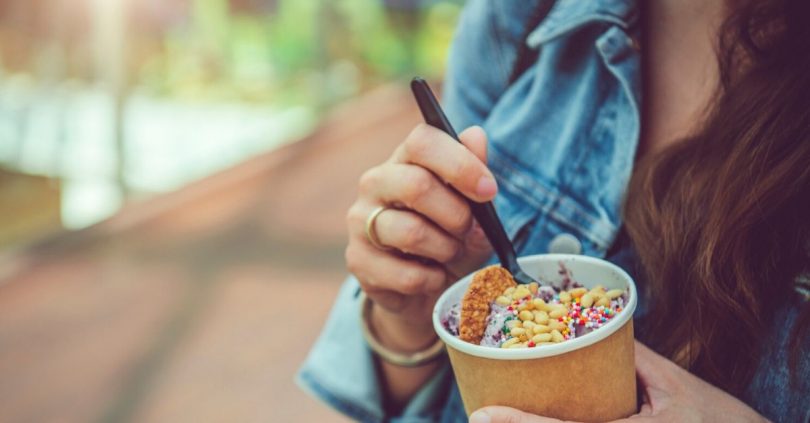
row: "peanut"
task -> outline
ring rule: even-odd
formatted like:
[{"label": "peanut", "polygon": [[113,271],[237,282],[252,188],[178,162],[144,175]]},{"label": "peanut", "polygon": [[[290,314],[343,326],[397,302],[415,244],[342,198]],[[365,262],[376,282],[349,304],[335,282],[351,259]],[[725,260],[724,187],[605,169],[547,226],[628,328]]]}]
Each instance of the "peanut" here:
[{"label": "peanut", "polygon": [[509,298],[505,296],[500,296],[495,299],[496,304],[497,304],[501,306],[506,307],[510,305],[512,301]]},{"label": "peanut", "polygon": [[561,332],[557,330],[552,330],[551,334],[550,332],[551,340],[554,342],[560,342],[564,341],[564,338]]},{"label": "peanut", "polygon": [[561,322],[556,320],[553,320],[548,323],[548,327],[549,327],[553,330],[561,331],[565,329],[566,325],[565,324]]},{"label": "peanut", "polygon": [[548,326],[540,324],[536,324],[532,329],[532,333],[536,335],[538,334],[547,333],[551,331],[552,329]]},{"label": "peanut", "polygon": [[510,330],[509,334],[514,337],[518,337],[521,335],[522,335],[526,334],[526,330],[525,328],[521,328],[515,327]]},{"label": "peanut", "polygon": [[559,295],[559,298],[562,303],[570,303],[572,299],[572,298],[571,294],[565,291],[561,291]]},{"label": "peanut", "polygon": [[609,307],[610,303],[610,299],[608,297],[604,296],[600,298],[595,304],[597,306]]},{"label": "peanut", "polygon": [[536,298],[532,300],[533,306],[534,304],[535,309],[540,310],[546,310],[547,306],[544,300],[539,298]]},{"label": "peanut", "polygon": [[511,338],[502,343],[501,348],[508,348],[512,345],[516,344],[520,342],[518,338]]},{"label": "peanut", "polygon": [[566,315],[567,313],[567,309],[563,306],[557,306],[552,309],[548,314],[549,318],[556,319],[557,319]]},{"label": "peanut", "polygon": [[624,292],[623,290],[619,289],[613,289],[606,292],[605,296],[610,299],[615,299],[621,296]]},{"label": "peanut", "polygon": [[600,299],[604,297],[605,293],[604,287],[603,289],[601,285],[598,285],[590,290],[589,293],[593,298],[594,299],[594,303],[598,302]]},{"label": "peanut", "polygon": [[529,291],[530,291],[532,295],[536,294],[537,291],[539,287],[539,284],[536,282],[532,282],[528,284]]},{"label": "peanut", "polygon": [[589,293],[587,293],[582,296],[580,300],[580,304],[584,307],[590,307],[593,305],[594,301],[594,296]]},{"label": "peanut", "polygon": [[532,337],[532,341],[538,344],[543,342],[547,342],[551,341],[552,337],[553,336],[549,333],[545,333],[541,334],[538,334]]},{"label": "peanut", "polygon": [[528,331],[532,330],[536,324],[535,322],[531,321],[526,321],[524,322],[523,323],[522,328],[526,329]]},{"label": "peanut", "polygon": [[512,295],[511,295],[513,300],[518,300],[531,295],[530,291],[524,286],[519,286],[521,287],[516,288]]},{"label": "peanut", "polygon": [[583,287],[579,287],[581,288],[576,288],[569,291],[570,295],[574,298],[579,298],[583,296],[588,290]]},{"label": "peanut", "polygon": [[534,313],[535,317],[534,322],[542,325],[548,323],[549,319],[549,314],[545,311],[538,311]]},{"label": "peanut", "polygon": [[534,319],[534,315],[531,311],[525,310],[524,310],[520,312],[518,316],[521,321],[533,320]]},{"label": "peanut", "polygon": [[514,319],[506,322],[505,324],[510,330],[516,327],[522,327],[522,324],[520,320]]}]

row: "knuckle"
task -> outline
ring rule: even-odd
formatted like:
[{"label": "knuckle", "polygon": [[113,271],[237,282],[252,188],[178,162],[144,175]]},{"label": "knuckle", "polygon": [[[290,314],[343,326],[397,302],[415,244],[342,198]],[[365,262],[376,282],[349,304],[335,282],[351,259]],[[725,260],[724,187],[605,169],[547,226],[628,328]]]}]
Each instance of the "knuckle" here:
[{"label": "knuckle", "polygon": [[425,138],[429,132],[429,126],[425,123],[421,122],[416,125],[411,131],[407,137],[405,143],[406,144],[414,140]]},{"label": "knuckle", "polygon": [[359,269],[359,264],[363,262],[357,259],[357,249],[351,241],[347,246],[344,252],[344,256],[347,268],[348,271],[356,276]]},{"label": "knuckle", "polygon": [[432,175],[426,170],[418,168],[417,169],[405,175],[405,185],[404,200],[410,205],[416,204],[426,197],[429,192],[433,189],[435,181]]},{"label": "knuckle", "polygon": [[374,167],[365,171],[361,176],[358,182],[358,191],[362,194],[366,194],[374,191],[375,187],[379,185],[379,176],[380,172],[378,167]]},{"label": "knuckle", "polygon": [[424,273],[417,270],[406,270],[401,273],[400,278],[399,286],[402,292],[410,294],[415,294],[422,290],[426,281]]},{"label": "knuckle", "polygon": [[477,159],[472,158],[470,153],[470,157],[465,157],[462,159],[458,160],[453,168],[453,176],[454,180],[459,181],[464,180],[477,182],[481,174],[480,164],[475,162]]},{"label": "knuckle", "polygon": [[358,203],[354,203],[348,210],[346,214],[346,222],[348,226],[354,226],[359,224],[363,224],[365,220],[365,216],[362,210],[362,208]]},{"label": "knuckle", "polygon": [[453,213],[447,229],[452,233],[462,235],[466,233],[470,228],[472,224],[472,213],[470,207],[465,204]]},{"label": "knuckle", "polygon": [[404,232],[403,237],[403,245],[407,250],[414,251],[414,249],[425,241],[427,236],[427,228],[425,224],[418,219],[409,219],[403,223],[403,228]]},{"label": "knuckle", "polygon": [[457,242],[451,242],[448,247],[444,251],[444,256],[441,260],[442,263],[446,263],[453,260],[460,254],[461,250],[461,245]]},{"label": "knuckle", "polygon": [[425,124],[419,124],[411,133],[403,145],[404,151],[407,157],[412,159],[425,156],[425,155],[430,147],[433,136],[429,126]]}]

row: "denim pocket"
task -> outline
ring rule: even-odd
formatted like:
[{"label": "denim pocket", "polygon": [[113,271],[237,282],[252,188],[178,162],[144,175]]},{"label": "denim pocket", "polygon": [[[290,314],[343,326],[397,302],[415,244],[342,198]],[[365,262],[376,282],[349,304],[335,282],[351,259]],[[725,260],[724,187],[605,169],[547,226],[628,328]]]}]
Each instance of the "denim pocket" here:
[{"label": "denim pocket", "polygon": [[513,240],[516,250],[521,255],[547,253],[551,240],[562,234],[567,234],[576,238],[581,245],[581,253],[600,257],[604,255],[617,231],[615,226],[606,222],[601,218],[588,213],[586,208],[575,199],[559,191],[549,183],[545,183],[523,170],[492,146],[489,157],[489,165],[498,180],[499,186],[499,193],[495,200],[495,206],[509,237]]}]

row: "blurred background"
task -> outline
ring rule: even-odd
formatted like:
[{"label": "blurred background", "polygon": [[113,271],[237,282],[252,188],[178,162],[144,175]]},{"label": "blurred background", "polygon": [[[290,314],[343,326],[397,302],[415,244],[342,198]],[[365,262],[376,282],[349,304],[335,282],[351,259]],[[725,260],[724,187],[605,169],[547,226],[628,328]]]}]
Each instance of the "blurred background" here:
[{"label": "blurred background", "polygon": [[343,263],[344,215],[355,194],[356,179],[367,168],[385,159],[420,119],[406,85],[411,76],[422,75],[439,85],[461,0],[0,0],[0,422],[343,421],[342,417],[300,392],[291,378],[316,337],[346,271]]}]

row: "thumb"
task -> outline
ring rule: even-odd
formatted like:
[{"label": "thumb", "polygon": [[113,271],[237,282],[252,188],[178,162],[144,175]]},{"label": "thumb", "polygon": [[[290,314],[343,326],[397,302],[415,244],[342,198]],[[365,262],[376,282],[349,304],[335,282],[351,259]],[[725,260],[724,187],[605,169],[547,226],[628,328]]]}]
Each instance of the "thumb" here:
[{"label": "thumb", "polygon": [[673,374],[682,370],[669,360],[653,351],[653,350],[639,342],[635,340],[635,362],[637,375],[641,380],[645,387],[653,387],[667,390],[671,388],[673,384]]},{"label": "thumb", "polygon": [[459,136],[460,141],[480,160],[485,164],[487,163],[487,136],[484,130],[479,126],[471,126],[460,133]]},{"label": "thumb", "polygon": [[501,406],[490,406],[478,410],[471,414],[469,421],[471,423],[561,423],[560,420],[529,414],[513,408]]},{"label": "thumb", "polygon": [[661,404],[667,402],[667,400],[677,388],[677,381],[680,373],[688,373],[670,361],[639,342],[635,340],[635,357],[636,371],[644,397],[643,412],[647,407],[651,410],[657,409]]}]

